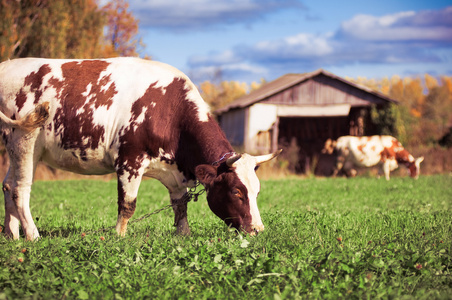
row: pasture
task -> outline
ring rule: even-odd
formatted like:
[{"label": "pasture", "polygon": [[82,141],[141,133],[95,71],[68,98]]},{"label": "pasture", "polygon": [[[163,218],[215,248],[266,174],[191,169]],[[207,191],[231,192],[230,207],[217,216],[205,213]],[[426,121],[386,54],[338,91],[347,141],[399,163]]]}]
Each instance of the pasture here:
[{"label": "pasture", "polygon": [[[34,184],[31,199],[31,210],[42,237],[37,242],[12,241],[0,236],[0,299],[205,299],[238,299],[359,298],[450,299],[452,292],[452,175],[421,176],[417,182],[407,177],[395,177],[388,181],[365,177],[349,179],[341,178],[320,178],[273,180],[264,180],[258,202],[261,214],[266,230],[255,237],[244,236],[228,229],[209,209],[204,195],[196,202],[189,203],[188,212],[192,234],[188,237],[174,236],[173,211],[166,210],[129,226],[126,238],[117,237],[113,229],[106,232],[93,232],[101,228],[114,225],[117,217],[116,181],[39,181]],[[157,180],[145,180],[141,186],[134,219],[169,204],[169,198],[165,189]],[[0,223],[4,218],[3,204],[0,209]]]}]

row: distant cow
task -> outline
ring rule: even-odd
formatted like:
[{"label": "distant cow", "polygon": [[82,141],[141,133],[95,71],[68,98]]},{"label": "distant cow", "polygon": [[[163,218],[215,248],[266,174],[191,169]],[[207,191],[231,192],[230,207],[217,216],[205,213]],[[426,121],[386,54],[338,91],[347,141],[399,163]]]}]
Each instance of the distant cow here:
[{"label": "distant cow", "polygon": [[181,201],[198,179],[207,190],[207,198],[210,209],[229,225],[249,233],[264,230],[256,201],[260,186],[255,170],[258,165],[275,157],[280,152],[255,157],[247,154],[236,154],[218,125],[211,116],[208,105],[204,102],[194,84],[181,72],[165,64],[136,58],[121,58],[90,60],[61,60],[28,58],[7,61],[0,64],[0,131],[10,159],[10,168],[3,184],[5,203],[5,232],[8,237],[19,239],[19,221],[28,240],[37,239],[39,235],[29,208],[30,194],[36,164],[41,160],[54,167],[82,174],[104,174],[116,172],[118,181],[118,214],[116,230],[119,235],[125,236],[128,222],[134,213],[139,186],[143,176],[155,178],[162,182],[168,190],[175,215],[175,224],[178,233],[188,234],[187,203]]},{"label": "distant cow", "polygon": [[335,177],[341,169],[348,176],[355,176],[356,174],[354,167],[370,167],[378,165],[382,165],[382,169],[387,180],[390,180],[390,172],[398,168],[398,164],[403,164],[409,169],[411,177],[418,179],[420,172],[420,163],[425,159],[422,157],[415,159],[401,144],[397,139],[391,136],[370,136],[366,137],[342,136],[337,141],[327,140],[324,148],[322,152],[331,154],[334,152],[337,156],[337,162],[333,174]]}]

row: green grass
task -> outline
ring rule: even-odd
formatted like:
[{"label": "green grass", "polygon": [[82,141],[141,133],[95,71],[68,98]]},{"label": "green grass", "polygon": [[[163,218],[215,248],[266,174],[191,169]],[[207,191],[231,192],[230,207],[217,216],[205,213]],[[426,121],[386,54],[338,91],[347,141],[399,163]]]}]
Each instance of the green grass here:
[{"label": "green grass", "polygon": [[[126,238],[119,238],[113,231],[93,232],[97,229],[115,224],[117,212],[116,199],[116,182],[86,181],[35,182],[32,193],[31,210],[43,238],[35,242],[11,241],[0,236],[0,299],[156,299],[273,299],[322,298],[329,299],[348,298],[371,299],[450,299],[452,286],[452,175],[422,176],[417,182],[409,178],[395,177],[388,182],[374,178],[296,179],[263,181],[259,201],[261,214],[266,230],[255,237],[239,235],[227,228],[209,209],[204,196],[197,202],[189,204],[189,221],[193,234],[187,238],[174,235],[172,210],[167,210],[130,226]],[[169,199],[165,189],[158,181],[148,180],[142,183],[137,204],[136,218],[168,204]],[[4,219],[4,210],[0,207],[0,219]]]}]

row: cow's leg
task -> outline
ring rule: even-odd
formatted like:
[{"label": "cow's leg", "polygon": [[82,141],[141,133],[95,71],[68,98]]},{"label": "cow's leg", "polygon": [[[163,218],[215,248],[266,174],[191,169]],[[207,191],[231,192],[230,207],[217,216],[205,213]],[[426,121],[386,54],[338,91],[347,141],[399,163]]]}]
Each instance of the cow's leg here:
[{"label": "cow's leg", "polygon": [[14,168],[10,167],[6,176],[3,182],[3,189],[5,205],[5,221],[4,223],[6,236],[10,238],[17,239],[19,238],[19,216],[17,211],[16,206],[12,199],[12,190],[14,174]]},{"label": "cow's leg", "polygon": [[342,169],[344,165],[345,159],[345,157],[339,153],[336,159],[336,164],[334,169],[333,172],[332,176],[334,177],[338,176],[337,175]]},{"label": "cow's leg", "polygon": [[190,229],[188,224],[187,215],[187,201],[186,197],[188,197],[186,188],[184,188],[174,191],[170,190],[170,194],[171,204],[173,205],[173,209],[175,216],[174,226],[176,227],[176,234],[183,235],[190,235]]},{"label": "cow's leg", "polygon": [[116,230],[119,236],[125,236],[126,231],[128,222],[135,212],[137,196],[139,188],[142,179],[143,173],[137,170],[138,173],[131,174],[128,172],[122,170],[118,172],[118,217],[116,225]]},{"label": "cow's leg", "polygon": [[[11,188],[10,192],[10,196],[14,205],[25,235],[27,240],[34,240],[39,238],[39,233],[31,215],[30,206],[30,196],[33,179],[34,170],[35,170],[37,162],[37,155],[33,155],[35,137],[28,137],[24,140],[30,142],[27,147],[20,148],[17,155],[10,151],[11,164],[14,171],[14,175],[13,178],[7,180],[6,184]],[[16,238],[14,232],[12,237]],[[16,144],[20,145],[21,141]]]},{"label": "cow's leg", "polygon": [[344,163],[343,168],[343,170],[346,176],[349,177],[355,177],[357,173],[357,172],[354,168],[354,163],[352,161],[348,160]]},{"label": "cow's leg", "polygon": [[382,167],[385,177],[386,180],[390,180],[390,173],[391,169],[390,160],[388,159],[389,160],[385,160],[382,166]]}]

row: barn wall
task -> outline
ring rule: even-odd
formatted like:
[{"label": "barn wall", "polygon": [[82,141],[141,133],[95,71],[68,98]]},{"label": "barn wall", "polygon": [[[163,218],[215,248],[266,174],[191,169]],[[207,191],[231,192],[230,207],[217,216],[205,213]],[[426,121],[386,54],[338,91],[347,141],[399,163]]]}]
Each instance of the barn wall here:
[{"label": "barn wall", "polygon": [[248,143],[246,143],[246,151],[250,153],[257,154],[269,153],[272,149],[272,131],[273,126],[277,121],[277,109],[278,109],[276,105],[262,104],[255,104],[249,108],[248,125],[248,130],[246,136]]},{"label": "barn wall", "polygon": [[235,147],[243,147],[245,142],[245,129],[246,117],[247,109],[238,109],[236,110],[232,110],[222,114],[219,120],[220,125],[224,132],[231,145]]},{"label": "barn wall", "polygon": [[273,95],[272,95],[260,103],[293,105],[317,105],[340,104],[349,104],[352,106],[370,106],[372,103],[379,104],[383,103],[382,99],[372,94],[352,86],[348,85],[341,81],[320,74],[283,91]]}]

